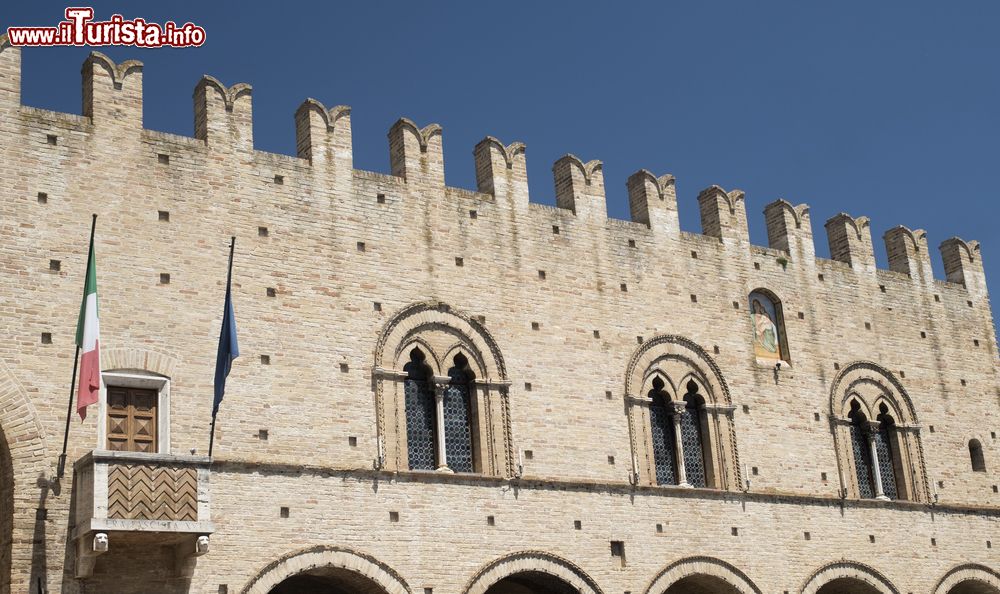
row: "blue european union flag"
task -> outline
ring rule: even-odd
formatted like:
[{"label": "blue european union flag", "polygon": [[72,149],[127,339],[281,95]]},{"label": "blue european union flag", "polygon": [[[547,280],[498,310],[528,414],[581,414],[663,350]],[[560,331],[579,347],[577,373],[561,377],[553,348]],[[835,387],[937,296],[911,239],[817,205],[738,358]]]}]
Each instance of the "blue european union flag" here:
[{"label": "blue european union flag", "polygon": [[231,288],[232,260],[235,238],[233,238],[229,262],[223,319],[218,348],[214,385],[214,399],[212,415],[214,421],[224,395],[226,380],[230,372],[233,360],[239,356],[235,316],[232,300]]}]

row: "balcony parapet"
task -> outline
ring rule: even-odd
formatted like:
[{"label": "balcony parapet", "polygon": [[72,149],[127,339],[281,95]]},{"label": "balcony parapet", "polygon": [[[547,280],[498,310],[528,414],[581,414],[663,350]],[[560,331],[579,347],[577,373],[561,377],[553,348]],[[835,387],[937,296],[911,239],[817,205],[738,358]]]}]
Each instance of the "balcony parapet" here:
[{"label": "balcony parapet", "polygon": [[176,572],[187,576],[193,568],[195,558],[208,552],[210,535],[214,532],[210,509],[210,457],[95,450],[76,460],[74,481],[76,522],[73,531],[77,552],[77,578],[89,577],[92,573],[97,556],[122,543],[132,546],[157,545],[174,545]]}]

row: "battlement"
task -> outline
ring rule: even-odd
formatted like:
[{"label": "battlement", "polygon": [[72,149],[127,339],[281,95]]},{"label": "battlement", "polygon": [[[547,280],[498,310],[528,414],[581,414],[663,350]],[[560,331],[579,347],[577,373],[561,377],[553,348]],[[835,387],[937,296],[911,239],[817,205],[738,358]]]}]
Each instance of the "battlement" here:
[{"label": "battlement", "polygon": [[[92,52],[82,67],[83,117],[90,122],[89,133],[108,136],[123,147],[136,146],[142,139],[142,63],[132,59],[118,64],[99,52]],[[219,159],[243,161],[264,154],[253,147],[252,87],[244,82],[227,86],[214,77],[204,75],[194,89],[194,138]],[[325,184],[332,190],[349,191],[357,172],[353,168],[351,108],[342,104],[329,108],[316,99],[306,99],[295,112],[296,158],[313,171],[317,184]],[[442,127],[436,123],[422,126],[402,117],[388,131],[390,171],[416,199],[440,200],[457,194],[446,190]],[[525,143],[507,143],[488,135],[473,149],[477,189],[480,196],[491,197],[498,207],[513,211],[514,219],[534,216],[529,197]],[[602,162],[565,154],[552,165],[556,206],[581,224],[609,228]],[[631,221],[648,229],[652,236],[681,241],[674,176],[641,169],[626,179]],[[703,235],[751,254],[745,192],[712,185],[697,194]],[[808,206],[779,199],[764,206],[769,248],[787,253],[792,261],[813,262],[816,254]],[[875,280],[876,264],[869,218],[841,213],[825,222],[831,258],[848,266],[857,274]],[[917,286],[932,286],[934,282],[926,232],[897,226],[884,234],[890,270],[908,275]],[[986,289],[978,242],[951,238],[940,244],[947,282],[964,285],[970,292],[985,295]],[[25,109],[20,101],[21,53],[2,35],[0,45],[0,117],[8,118]]]}]

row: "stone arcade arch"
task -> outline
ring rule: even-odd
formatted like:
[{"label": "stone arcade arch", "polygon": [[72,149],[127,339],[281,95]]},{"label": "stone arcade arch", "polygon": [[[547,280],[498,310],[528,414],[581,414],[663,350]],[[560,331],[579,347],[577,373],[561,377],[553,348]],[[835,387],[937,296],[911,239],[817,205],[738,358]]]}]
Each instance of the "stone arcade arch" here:
[{"label": "stone arcade arch", "polygon": [[410,594],[410,587],[395,571],[367,554],[339,547],[317,546],[289,554],[267,565],[241,590],[241,594]]},{"label": "stone arcade arch", "polygon": [[[36,583],[39,578],[44,580],[47,555],[44,542],[44,534],[37,533],[40,528],[33,511],[42,505],[40,498],[44,499],[48,492],[48,478],[54,473],[50,465],[53,461],[46,447],[44,431],[25,390],[4,362],[0,359],[0,594],[16,591],[29,591],[29,582]],[[32,567],[25,582],[13,582],[11,569],[15,563],[21,567]],[[13,546],[16,540],[22,546]]]},{"label": "stone arcade arch", "polygon": [[657,575],[646,590],[646,594],[761,594],[761,590],[741,571],[726,562],[711,557],[689,557],[670,564]]},{"label": "stone arcade arch", "polygon": [[1000,594],[1000,573],[986,566],[971,563],[957,566],[946,573],[938,583],[932,594]]},{"label": "stone arcade arch", "polygon": [[537,551],[525,551],[507,555],[490,563],[478,571],[464,590],[464,594],[576,594],[602,594],[601,589],[581,568],[567,560],[551,554]]},{"label": "stone arcade arch", "polygon": [[806,582],[801,594],[899,594],[899,592],[885,576],[870,566],[851,561],[840,561],[825,566],[813,574]]}]

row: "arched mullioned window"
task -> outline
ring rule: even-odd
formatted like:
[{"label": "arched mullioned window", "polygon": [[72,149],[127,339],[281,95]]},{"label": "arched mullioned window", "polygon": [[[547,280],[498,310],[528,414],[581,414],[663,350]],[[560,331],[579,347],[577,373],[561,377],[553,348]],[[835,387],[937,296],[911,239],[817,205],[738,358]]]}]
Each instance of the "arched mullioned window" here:
[{"label": "arched mullioned window", "polygon": [[673,419],[674,413],[674,408],[668,393],[664,389],[664,383],[661,378],[657,377],[653,379],[652,389],[649,393],[650,405],[649,409],[651,429],[650,433],[652,443],[656,484],[665,485],[678,485],[676,450],[676,436]]},{"label": "arched mullioned window", "polygon": [[872,469],[872,458],[869,439],[868,438],[869,424],[864,414],[860,409],[860,405],[856,400],[851,402],[851,409],[849,414],[851,446],[854,462],[855,475],[860,498],[875,498],[875,492],[874,479]]},{"label": "arched mullioned window", "polygon": [[911,401],[899,381],[889,372],[876,364],[868,362],[857,362],[846,366],[834,380],[831,395],[831,418],[842,489],[845,497],[930,501],[930,495],[920,440],[920,429]]},{"label": "arched mullioned window", "polygon": [[646,342],[633,354],[626,371],[625,399],[631,439],[634,480],[640,484],[678,485],[722,489],[737,489],[742,487],[735,441],[732,415],[734,410],[726,383],[718,367],[708,354],[696,344],[682,337],[666,335],[656,337]]},{"label": "arched mullioned window", "polygon": [[973,439],[969,441],[968,446],[972,470],[978,472],[986,472],[986,466],[985,459],[981,442],[977,439]]},{"label": "arched mullioned window", "polygon": [[750,316],[752,327],[752,339],[754,354],[757,359],[765,362],[790,361],[786,337],[781,303],[774,294],[763,289],[756,289],[748,295]]},{"label": "arched mullioned window", "polygon": [[693,380],[687,383],[687,392],[684,397],[684,407],[680,422],[681,434],[681,441],[683,445],[684,462],[688,483],[695,487],[707,487],[703,433],[703,416],[700,410],[705,401],[698,393],[698,386]]},{"label": "arched mullioned window", "polygon": [[426,362],[426,356],[417,346],[410,351],[410,361],[403,367],[407,377],[404,381],[407,450],[409,468],[415,470],[432,470],[436,468],[436,452],[437,448],[435,403],[431,381],[432,373]]},{"label": "arched mullioned window", "polygon": [[475,377],[474,373],[469,367],[468,359],[460,353],[453,358],[453,365],[448,371],[449,383],[444,389],[443,407],[445,444],[447,467],[456,472],[474,472],[472,417],[470,399],[470,386]]},{"label": "arched mullioned window", "polygon": [[878,428],[874,435],[875,448],[883,494],[890,499],[898,499],[898,492],[896,478],[899,461],[894,449],[895,423],[884,402],[878,406],[880,413],[877,418]]},{"label": "arched mullioned window", "polygon": [[377,467],[396,471],[411,470],[433,470],[449,472],[469,472],[508,477],[513,475],[515,458],[510,437],[509,388],[505,365],[499,349],[487,330],[475,320],[439,303],[418,303],[403,309],[387,322],[376,344],[373,376],[377,429]]}]

